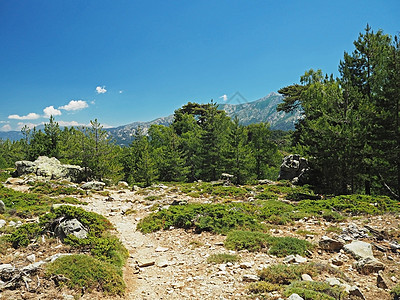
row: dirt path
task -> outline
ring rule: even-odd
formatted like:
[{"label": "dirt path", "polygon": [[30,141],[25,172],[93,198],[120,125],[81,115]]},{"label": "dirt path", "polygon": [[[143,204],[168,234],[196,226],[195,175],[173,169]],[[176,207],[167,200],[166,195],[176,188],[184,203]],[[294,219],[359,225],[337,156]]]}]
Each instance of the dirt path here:
[{"label": "dirt path", "polygon": [[[135,229],[139,220],[150,213],[150,208],[154,203],[147,200],[131,191],[111,191],[110,198],[103,196],[95,195],[87,199],[90,204],[83,206],[86,210],[95,212],[104,215],[115,225],[120,239],[129,251],[130,255],[124,275],[127,286],[126,299],[238,299],[244,297],[244,290],[246,283],[242,281],[243,274],[256,274],[256,266],[270,259],[264,254],[255,255],[249,254],[252,267],[248,269],[240,268],[239,264],[226,266],[211,265],[207,263],[207,258],[210,254],[228,252],[223,247],[223,241],[225,237],[206,233],[195,234],[179,229],[157,232],[144,235]],[[171,203],[176,194],[157,201],[161,204]],[[127,215],[123,214],[129,209],[137,212]]]}]

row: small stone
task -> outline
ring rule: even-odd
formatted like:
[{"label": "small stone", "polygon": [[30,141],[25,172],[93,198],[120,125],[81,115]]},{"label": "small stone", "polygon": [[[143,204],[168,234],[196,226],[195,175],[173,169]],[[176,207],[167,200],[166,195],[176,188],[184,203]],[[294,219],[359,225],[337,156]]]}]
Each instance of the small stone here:
[{"label": "small stone", "polygon": [[397,282],[397,280],[396,276],[392,276],[391,279],[393,282]]},{"label": "small stone", "polygon": [[36,258],[35,254],[30,254],[32,255],[29,255],[26,257],[29,262],[34,263],[36,259]]},{"label": "small stone", "polygon": [[295,293],[291,295],[288,297],[288,300],[303,300],[305,299],[301,297],[297,294]]},{"label": "small stone", "polygon": [[325,280],[329,285],[333,286],[337,286],[341,285],[341,282],[336,278],[328,278]]},{"label": "small stone", "polygon": [[307,262],[307,258],[305,258],[299,255],[295,255],[295,262],[301,264],[299,263],[303,263]]},{"label": "small stone", "polygon": [[289,255],[285,257],[283,261],[283,263],[287,264],[291,263],[295,261],[295,256],[293,255]]},{"label": "small stone", "polygon": [[1,219],[0,220],[0,228],[4,227],[5,226],[7,222],[5,220]]},{"label": "small stone", "polygon": [[349,296],[355,296],[361,298],[362,300],[366,300],[365,296],[363,294],[360,289],[356,286],[352,286],[348,291]]},{"label": "small stone", "polygon": [[138,266],[140,267],[144,267],[153,266],[155,264],[155,260],[153,259],[140,259],[142,260],[138,260]]},{"label": "small stone", "polygon": [[169,248],[165,247],[160,247],[160,246],[156,248],[155,251],[156,252],[165,252],[169,250]]},{"label": "small stone", "polygon": [[386,278],[384,276],[382,271],[380,271],[378,272],[377,281],[377,287],[383,289],[388,289],[388,286]]},{"label": "small stone", "polygon": [[243,281],[248,282],[254,282],[259,281],[260,278],[256,275],[250,274],[246,274],[244,275],[243,276]]},{"label": "small stone", "polygon": [[0,214],[1,214],[5,213],[6,209],[4,202],[1,200],[0,201]]},{"label": "small stone", "polygon": [[240,264],[240,268],[245,269],[253,268],[251,267],[255,264],[252,262],[243,262],[241,263]]},{"label": "small stone", "polygon": [[167,260],[163,258],[159,258],[156,262],[156,266],[162,268],[166,267],[168,266],[168,262]]},{"label": "small stone", "polygon": [[313,281],[312,277],[310,275],[306,274],[302,274],[301,277],[303,281]]}]

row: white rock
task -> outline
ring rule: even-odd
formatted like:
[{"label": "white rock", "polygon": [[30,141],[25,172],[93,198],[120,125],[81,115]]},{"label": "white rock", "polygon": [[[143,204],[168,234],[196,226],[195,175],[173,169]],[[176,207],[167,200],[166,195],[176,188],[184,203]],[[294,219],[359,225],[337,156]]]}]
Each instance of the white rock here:
[{"label": "white rock", "polygon": [[169,248],[165,247],[160,247],[160,246],[156,248],[155,251],[158,252],[165,252],[169,250]]},{"label": "white rock", "polygon": [[34,263],[36,261],[36,257],[35,254],[30,254],[32,255],[29,255],[26,257],[29,262]]},{"label": "white rock", "polygon": [[353,242],[344,246],[344,250],[352,255],[357,259],[361,259],[369,257],[373,257],[372,247],[371,244],[361,241],[353,241]]},{"label": "white rock", "polygon": [[312,277],[310,275],[306,274],[302,274],[301,277],[303,281],[313,281]]},{"label": "white rock", "polygon": [[7,222],[5,220],[1,219],[0,220],[0,228],[4,227],[5,226]]},{"label": "white rock", "polygon": [[288,300],[304,300],[303,298],[298,295],[298,294],[295,293],[291,295],[288,297]]},{"label": "white rock", "polygon": [[252,266],[254,265],[254,262],[243,262],[241,263],[240,264],[240,268],[244,269],[248,269],[253,267]]}]

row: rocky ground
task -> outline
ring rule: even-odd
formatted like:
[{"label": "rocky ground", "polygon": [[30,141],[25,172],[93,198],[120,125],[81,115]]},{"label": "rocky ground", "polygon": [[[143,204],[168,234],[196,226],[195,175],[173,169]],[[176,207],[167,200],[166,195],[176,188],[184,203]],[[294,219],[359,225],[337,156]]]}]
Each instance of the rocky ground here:
[{"label": "rocky ground", "polygon": [[[124,278],[127,284],[127,290],[124,299],[243,299],[258,298],[246,292],[249,281],[256,280],[257,271],[267,266],[289,260],[291,258],[279,258],[263,253],[237,252],[241,258],[239,263],[211,264],[206,261],[211,254],[232,252],[224,248],[223,243],[226,237],[205,232],[198,234],[180,229],[173,229],[147,234],[143,234],[135,229],[139,220],[149,214],[155,204],[169,205],[175,200],[186,200],[190,202],[207,202],[210,198],[193,198],[177,193],[175,189],[163,185],[151,190],[149,195],[161,196],[161,200],[146,200],[144,195],[128,189],[110,189],[108,195],[94,193],[84,199],[89,204],[81,206],[85,209],[104,215],[114,224],[118,235],[131,254],[124,271]],[[389,291],[400,279],[400,250],[394,241],[399,232],[399,216],[384,215],[382,216],[350,218],[345,222],[337,224],[317,219],[304,219],[287,226],[276,226],[270,230],[271,235],[304,238],[317,245],[325,235],[335,240],[327,240],[328,247],[336,247],[334,243],[338,234],[349,244],[354,240],[367,242],[373,253],[375,266],[370,267],[367,263],[366,269],[357,270],[356,262],[360,260],[340,245],[337,251],[330,252],[317,247],[307,258],[296,258],[300,261],[322,262],[343,272],[350,286],[358,288],[353,299],[390,299]],[[33,249],[29,247],[23,250],[11,250],[0,259],[2,264],[25,265],[30,264],[28,256],[34,254],[33,262],[55,254],[69,251],[66,247],[56,241],[49,249]],[[60,292],[54,285],[42,283],[43,287],[41,299],[73,299],[73,293],[66,290]],[[17,291],[3,291],[0,295],[0,299],[38,299],[37,293],[31,294],[23,287]],[[314,280],[334,282],[335,278],[330,275],[321,273]],[[103,295],[89,294],[80,299],[106,299]],[[271,299],[278,299],[280,295],[276,293],[269,295]],[[24,191],[25,186],[7,185]],[[36,286],[40,280],[38,276],[38,282],[28,283]],[[378,273],[380,267],[385,270]]]}]

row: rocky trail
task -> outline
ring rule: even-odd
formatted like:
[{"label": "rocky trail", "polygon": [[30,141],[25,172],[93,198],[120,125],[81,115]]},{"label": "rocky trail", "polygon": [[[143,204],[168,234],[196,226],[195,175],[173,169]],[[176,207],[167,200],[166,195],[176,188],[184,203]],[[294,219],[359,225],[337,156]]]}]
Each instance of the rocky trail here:
[{"label": "rocky trail", "polygon": [[[333,268],[342,274],[341,278],[324,272],[311,279],[304,274],[303,280],[315,280],[329,282],[332,286],[336,284],[345,285],[354,299],[390,299],[390,289],[400,281],[400,247],[393,239],[399,232],[399,216],[393,215],[348,218],[346,222],[338,223],[329,222],[315,218],[305,218],[288,225],[273,225],[269,233],[273,236],[289,236],[307,240],[316,245],[315,249],[306,257],[289,257],[279,258],[264,252],[232,251],[224,248],[225,236],[204,232],[197,234],[192,231],[174,228],[147,234],[143,234],[136,229],[139,220],[148,215],[157,207],[167,207],[173,203],[186,202],[190,203],[197,202],[209,203],[213,200],[206,197],[193,198],[181,193],[171,186],[157,185],[143,193],[124,188],[107,189],[101,193],[91,193],[87,196],[77,196],[88,204],[80,206],[86,210],[95,212],[108,218],[115,227],[116,233],[131,254],[124,269],[124,277],[127,287],[124,299],[258,299],[256,295],[249,294],[247,288],[250,282],[258,281],[258,271],[269,266],[282,263],[295,264],[313,262]],[[13,293],[0,294],[0,299],[59,299],[69,300],[74,298],[67,292],[53,297],[44,294],[42,298],[29,297],[25,294]],[[220,253],[238,254],[241,260],[236,263],[213,264],[206,261],[208,256]],[[121,299],[121,297],[109,297],[93,293],[84,295],[79,299]],[[43,257],[56,254],[63,251],[62,244],[53,246]],[[27,186],[10,184],[6,186],[26,192]],[[271,292],[268,299],[284,299],[279,292]],[[361,250],[350,249],[355,241],[360,242]],[[26,253],[18,256],[29,255],[29,248]],[[154,200],[150,200],[149,196],[154,196]],[[334,233],[330,228],[337,228]],[[364,258],[368,259],[361,264]]]}]

